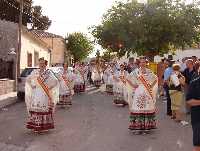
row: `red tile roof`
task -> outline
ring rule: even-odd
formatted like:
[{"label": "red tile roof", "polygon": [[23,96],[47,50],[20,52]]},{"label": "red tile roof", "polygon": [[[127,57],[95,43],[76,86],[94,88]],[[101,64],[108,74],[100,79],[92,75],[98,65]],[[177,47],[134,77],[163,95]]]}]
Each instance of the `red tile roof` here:
[{"label": "red tile roof", "polygon": [[64,39],[62,36],[54,34],[40,30],[31,30],[30,32],[38,37],[43,38],[60,38]]}]

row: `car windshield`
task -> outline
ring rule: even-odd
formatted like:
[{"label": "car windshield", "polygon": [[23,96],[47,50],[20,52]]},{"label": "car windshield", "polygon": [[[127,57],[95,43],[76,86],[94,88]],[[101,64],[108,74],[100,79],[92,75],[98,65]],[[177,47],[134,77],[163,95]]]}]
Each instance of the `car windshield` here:
[{"label": "car windshield", "polygon": [[37,68],[27,68],[24,70],[23,71],[21,74],[21,77],[26,77],[31,74],[31,72],[35,69]]}]

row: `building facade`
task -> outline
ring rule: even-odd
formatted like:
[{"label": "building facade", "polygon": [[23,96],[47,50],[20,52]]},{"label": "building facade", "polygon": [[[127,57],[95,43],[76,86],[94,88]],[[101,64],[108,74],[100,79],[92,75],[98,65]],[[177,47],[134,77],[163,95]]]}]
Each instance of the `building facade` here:
[{"label": "building facade", "polygon": [[51,50],[51,60],[50,58],[51,65],[59,65],[64,63],[65,62],[71,64],[71,55],[69,51],[67,50],[66,43],[65,39],[61,36],[46,32],[39,30],[34,30],[30,32],[34,33],[33,34],[38,36],[38,38],[40,38],[48,45]]},{"label": "building facade", "polygon": [[38,65],[38,59],[42,57],[46,60],[47,60],[50,65],[50,58],[51,54],[50,53],[50,49],[48,45],[43,41],[42,40],[37,38],[35,35],[30,32],[26,30],[22,30],[22,38],[21,53],[21,57],[20,63],[21,69],[23,69],[27,67],[37,67]]},{"label": "building facade", "polygon": [[[0,63],[4,65],[0,66],[0,78],[7,78],[14,79],[15,75],[16,63],[16,53],[15,53],[18,48],[18,25],[14,23],[3,20],[0,20]],[[24,27],[22,30],[21,42],[21,46],[20,67],[21,72],[24,68],[29,67],[33,67],[38,66],[38,60],[40,57],[44,57],[49,63],[50,61],[50,49],[48,45],[43,41],[37,37],[37,36],[30,32]],[[1,75],[2,71],[4,75]]]}]

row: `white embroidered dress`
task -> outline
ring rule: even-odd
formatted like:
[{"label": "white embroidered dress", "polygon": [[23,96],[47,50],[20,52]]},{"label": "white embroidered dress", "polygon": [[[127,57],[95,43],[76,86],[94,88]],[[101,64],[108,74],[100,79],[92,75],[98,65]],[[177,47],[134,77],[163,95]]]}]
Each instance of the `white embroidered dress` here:
[{"label": "white embroidered dress", "polygon": [[[55,107],[56,104],[59,100],[59,83],[57,79],[54,75],[53,72],[47,69],[41,73],[40,72],[39,70],[34,70],[27,78],[25,89],[25,100],[29,116],[29,119],[27,123],[26,127],[35,131],[40,131],[52,129],[54,128],[53,114]],[[54,104],[52,107],[52,103]]]}]

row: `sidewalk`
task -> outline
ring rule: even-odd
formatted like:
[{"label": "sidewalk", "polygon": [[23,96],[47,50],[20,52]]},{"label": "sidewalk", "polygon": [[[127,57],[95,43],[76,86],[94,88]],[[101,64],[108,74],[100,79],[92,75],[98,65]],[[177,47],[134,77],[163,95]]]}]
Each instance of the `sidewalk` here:
[{"label": "sidewalk", "polygon": [[17,92],[12,92],[7,94],[1,95],[0,96],[0,108],[3,108],[7,106],[17,102]]}]

